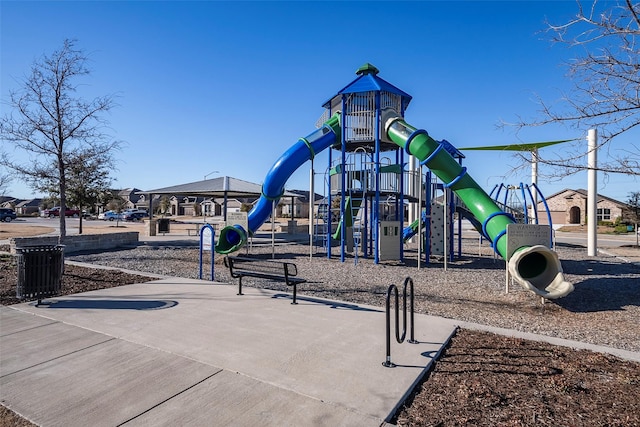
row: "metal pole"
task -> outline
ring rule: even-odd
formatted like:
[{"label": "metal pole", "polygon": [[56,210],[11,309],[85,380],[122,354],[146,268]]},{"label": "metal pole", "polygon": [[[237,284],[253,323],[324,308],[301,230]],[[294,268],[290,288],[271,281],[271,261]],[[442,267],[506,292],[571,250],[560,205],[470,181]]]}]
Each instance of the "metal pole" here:
[{"label": "metal pole", "polygon": [[[416,182],[415,175],[417,171],[416,163],[417,161],[414,155],[410,155],[408,163],[409,165],[409,188],[407,193],[412,196],[415,194],[415,188]],[[409,205],[408,223],[411,224],[417,219],[420,214],[420,205],[416,206],[416,202],[411,202]],[[409,238],[409,242],[413,242],[413,237]]]},{"label": "metal pole", "polygon": [[[534,148],[531,152],[532,156],[532,173],[531,177],[532,183],[535,187],[533,188],[537,188],[538,182],[538,149]],[[534,210],[532,217],[537,217],[538,196],[537,191],[533,191],[533,205],[532,209]]]},{"label": "metal pole", "polygon": [[276,207],[275,200],[273,200],[272,203],[272,208],[271,221],[272,225],[271,229],[272,233],[272,243],[271,241],[272,247],[272,259],[275,259],[275,213]]},{"label": "metal pole", "polygon": [[443,198],[444,228],[443,232],[444,240],[443,244],[444,250],[444,268],[445,272],[447,271],[448,257],[448,246],[447,242],[448,236],[447,230],[448,226],[448,220],[447,216],[448,212],[447,207],[447,189],[443,184]]},{"label": "metal pole", "polygon": [[311,160],[310,178],[309,205],[309,236],[310,240],[309,242],[310,258],[313,258],[313,250],[314,226],[314,203],[315,199],[314,186],[314,174],[313,157]]},{"label": "metal pole", "polygon": [[223,183],[224,201],[224,207],[223,218],[226,225],[227,217],[228,197],[228,193],[229,187],[228,178],[226,175],[223,179]]},{"label": "metal pole", "polygon": [[590,129],[588,132],[588,186],[587,209],[587,222],[588,240],[587,244],[588,256],[597,256],[597,168],[597,129]]},{"label": "metal pole", "polygon": [[418,182],[419,186],[418,215],[419,220],[418,225],[418,257],[417,268],[420,269],[421,267],[422,245],[423,241],[422,236],[422,220],[421,222],[422,214],[422,165],[419,165],[418,170],[419,178]]}]

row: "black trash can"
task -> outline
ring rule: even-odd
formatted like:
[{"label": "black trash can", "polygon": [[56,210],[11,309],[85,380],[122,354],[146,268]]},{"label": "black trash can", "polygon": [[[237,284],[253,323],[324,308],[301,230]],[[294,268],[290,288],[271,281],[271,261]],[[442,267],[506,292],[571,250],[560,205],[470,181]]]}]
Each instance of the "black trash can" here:
[{"label": "black trash can", "polygon": [[18,280],[16,293],[18,299],[37,299],[37,304],[41,303],[42,298],[54,296],[60,293],[62,279],[62,275],[64,270],[64,245],[34,245],[30,246],[17,247],[16,252],[18,268]]},{"label": "black trash can", "polygon": [[166,218],[161,218],[157,220],[158,228],[158,233],[169,233],[170,231],[170,219]]}]

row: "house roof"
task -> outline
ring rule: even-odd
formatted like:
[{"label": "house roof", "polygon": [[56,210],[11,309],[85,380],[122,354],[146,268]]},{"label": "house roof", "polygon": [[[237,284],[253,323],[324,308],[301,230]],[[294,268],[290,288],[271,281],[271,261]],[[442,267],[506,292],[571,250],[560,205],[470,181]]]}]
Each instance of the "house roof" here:
[{"label": "house roof", "polygon": [[[296,194],[300,202],[305,203],[309,201],[309,196],[310,192],[307,190],[290,190],[289,193]],[[314,193],[314,202],[324,198],[323,197],[323,196],[316,193]],[[287,196],[290,197],[292,196]]]},{"label": "house roof", "polygon": [[42,200],[41,198],[35,198],[33,199],[25,200],[20,202],[16,204],[16,207],[37,207],[41,204]]},{"label": "house roof", "polygon": [[[226,196],[234,198],[241,197],[258,197],[262,195],[262,186],[254,183],[227,176],[226,176],[177,185],[144,191],[138,193],[151,194],[158,194],[191,196],[222,197]],[[296,197],[297,194],[285,192],[283,196],[292,197]]]}]

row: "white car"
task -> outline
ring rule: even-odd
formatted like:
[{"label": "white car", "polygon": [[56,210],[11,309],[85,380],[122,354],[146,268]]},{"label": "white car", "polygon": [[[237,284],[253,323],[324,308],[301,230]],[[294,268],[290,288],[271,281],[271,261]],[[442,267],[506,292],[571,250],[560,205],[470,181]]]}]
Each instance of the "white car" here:
[{"label": "white car", "polygon": [[122,220],[123,216],[114,211],[106,211],[104,212],[99,214],[98,217],[99,220],[107,220],[111,221],[118,220]]}]

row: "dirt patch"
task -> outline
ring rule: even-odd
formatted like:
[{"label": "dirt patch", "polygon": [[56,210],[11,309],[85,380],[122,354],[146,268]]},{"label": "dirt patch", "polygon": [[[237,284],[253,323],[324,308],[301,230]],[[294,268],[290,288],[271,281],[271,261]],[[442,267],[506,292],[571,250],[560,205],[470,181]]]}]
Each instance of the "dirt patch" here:
[{"label": "dirt patch", "polygon": [[[0,232],[0,240],[22,237],[31,237],[49,234],[55,232],[56,228],[52,227],[21,223],[18,220],[10,223],[3,223]],[[83,225],[83,234],[95,234],[114,233],[128,231],[135,231],[142,232],[144,225],[141,223],[129,223],[121,222],[117,224],[115,222],[100,226],[92,225],[93,221],[86,221]],[[67,231],[71,228],[77,229],[79,227],[75,224],[72,226],[67,223]]]},{"label": "dirt patch", "polygon": [[9,239],[19,237],[29,237],[52,233],[55,229],[51,227],[41,226],[36,226],[12,222],[10,223],[3,223],[2,228],[0,231],[0,240]]}]

